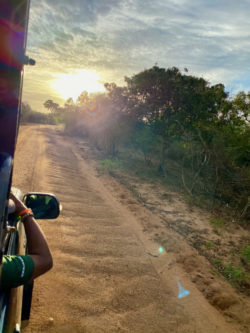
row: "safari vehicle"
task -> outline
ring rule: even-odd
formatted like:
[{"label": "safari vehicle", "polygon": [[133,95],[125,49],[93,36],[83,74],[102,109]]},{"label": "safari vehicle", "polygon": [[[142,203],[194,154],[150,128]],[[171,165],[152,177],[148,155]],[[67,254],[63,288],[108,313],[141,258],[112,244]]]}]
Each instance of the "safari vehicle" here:
[{"label": "safari vehicle", "polygon": [[[9,203],[9,195],[12,184],[12,176],[14,160],[14,155],[18,133],[20,116],[23,68],[24,64],[35,64],[34,60],[28,58],[25,54],[29,8],[29,0],[1,0],[0,3],[0,250],[0,270],[2,261],[3,255],[27,254],[24,228],[19,219],[14,213],[15,207]],[[1,290],[0,295],[0,332],[12,333],[21,331],[21,322],[29,319],[32,295],[33,284],[29,284],[21,287],[11,289],[10,291]],[[22,196],[21,191],[13,189],[16,195],[23,200],[26,205],[33,210],[35,218],[40,219],[52,219],[58,217],[60,210],[60,205],[58,200],[54,195],[46,193],[28,193]]]}]

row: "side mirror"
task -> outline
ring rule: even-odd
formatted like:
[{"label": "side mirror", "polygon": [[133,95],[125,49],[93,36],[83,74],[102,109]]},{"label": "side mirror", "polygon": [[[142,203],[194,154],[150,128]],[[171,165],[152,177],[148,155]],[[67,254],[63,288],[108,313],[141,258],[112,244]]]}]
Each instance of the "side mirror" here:
[{"label": "side mirror", "polygon": [[33,211],[34,217],[37,219],[54,219],[58,217],[60,213],[61,209],[61,206],[59,201],[54,194],[42,193],[31,192],[26,194],[25,193],[23,200],[24,204]]}]

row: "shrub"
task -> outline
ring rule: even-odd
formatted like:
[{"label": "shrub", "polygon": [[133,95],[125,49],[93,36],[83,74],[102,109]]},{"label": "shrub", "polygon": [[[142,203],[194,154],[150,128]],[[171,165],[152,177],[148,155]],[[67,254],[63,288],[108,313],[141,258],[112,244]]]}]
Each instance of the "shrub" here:
[{"label": "shrub", "polygon": [[121,168],[122,166],[122,162],[117,158],[116,158],[112,160],[110,159],[105,159],[101,161],[102,169],[106,171],[111,171],[115,169]]},{"label": "shrub", "polygon": [[242,250],[240,255],[243,260],[248,263],[250,263],[250,246],[247,246]]},{"label": "shrub", "polygon": [[21,123],[33,123],[50,124],[55,125],[56,123],[56,121],[53,115],[51,114],[46,114],[41,112],[37,112],[31,109],[31,107],[27,104],[22,103],[21,114]]},{"label": "shrub", "polygon": [[212,218],[211,217],[210,222],[214,228],[221,228],[223,227],[225,223],[223,219],[219,218]]}]

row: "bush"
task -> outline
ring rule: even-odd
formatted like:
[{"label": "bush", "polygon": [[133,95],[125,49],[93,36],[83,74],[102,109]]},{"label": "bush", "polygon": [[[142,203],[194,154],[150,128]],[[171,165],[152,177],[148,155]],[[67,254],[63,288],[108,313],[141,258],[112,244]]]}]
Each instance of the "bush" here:
[{"label": "bush", "polygon": [[105,159],[101,161],[102,169],[106,171],[111,171],[115,169],[121,168],[122,166],[122,162],[117,158],[116,158],[112,160],[110,159]]},{"label": "bush", "polygon": [[219,218],[212,218],[211,217],[210,222],[214,228],[221,228],[225,225],[225,221],[223,219]]},{"label": "bush", "polygon": [[240,267],[235,267],[229,264],[226,264],[224,268],[224,274],[223,274],[226,278],[227,279],[232,282],[235,283],[239,284],[239,285],[247,283],[248,280],[249,282],[250,276],[250,275],[243,272],[242,268]]},{"label": "bush", "polygon": [[246,246],[241,252],[241,257],[245,262],[250,263],[250,246]]},{"label": "bush", "polygon": [[150,164],[153,152],[155,150],[156,144],[157,139],[150,126],[148,125],[143,124],[139,123],[135,129],[133,136],[131,139],[133,143],[134,147],[138,149],[143,153],[145,162],[148,164]]},{"label": "bush", "polygon": [[31,107],[27,104],[22,103],[21,114],[21,123],[33,123],[50,124],[55,125],[56,123],[56,121],[53,115],[51,114],[47,114],[39,112],[37,112],[31,109]]}]

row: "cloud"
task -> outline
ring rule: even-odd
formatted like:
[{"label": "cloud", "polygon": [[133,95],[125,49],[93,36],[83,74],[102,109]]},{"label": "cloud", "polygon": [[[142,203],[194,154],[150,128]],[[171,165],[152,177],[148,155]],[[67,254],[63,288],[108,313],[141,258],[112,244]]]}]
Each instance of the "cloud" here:
[{"label": "cloud", "polygon": [[163,67],[177,66],[181,69],[187,67],[193,75],[201,75],[213,83],[222,82],[231,89],[238,89],[233,87],[240,87],[245,90],[250,90],[249,80],[244,80],[240,83],[241,78],[247,76],[250,71],[250,58],[249,54],[250,44],[250,5],[248,0],[237,2],[230,0],[209,1],[199,0],[153,0],[107,0],[103,1],[95,0],[48,0],[44,1],[32,0],[31,5],[28,44],[28,54],[37,60],[37,70],[33,70],[28,73],[25,89],[31,84],[32,76],[39,87],[43,85],[49,87],[50,77],[42,76],[43,82],[38,81],[42,78],[37,72],[56,73],[68,73],[76,69],[88,69],[100,72],[103,82],[122,82],[123,77],[132,75],[157,63]]},{"label": "cloud", "polygon": [[[59,20],[69,20],[69,23],[75,22],[76,23],[95,23],[100,15],[105,16],[106,15],[115,8],[120,7],[122,0],[107,0],[103,1],[95,0],[70,0],[72,1],[64,0],[44,0],[42,3],[43,11],[44,15],[48,18],[56,15]],[[41,5],[41,0],[33,0],[31,5],[33,9],[37,11],[41,11],[40,7]],[[65,24],[68,21],[64,21]]]}]

